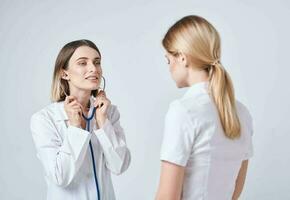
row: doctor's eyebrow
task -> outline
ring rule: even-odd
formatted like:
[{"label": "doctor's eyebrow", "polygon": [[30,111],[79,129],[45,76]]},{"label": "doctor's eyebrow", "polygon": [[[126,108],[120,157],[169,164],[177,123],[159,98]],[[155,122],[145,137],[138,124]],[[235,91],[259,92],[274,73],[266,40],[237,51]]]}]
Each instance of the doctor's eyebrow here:
[{"label": "doctor's eyebrow", "polygon": [[[81,57],[76,60],[76,61],[84,59],[84,60],[88,60],[90,58],[85,57]],[[100,57],[96,57],[92,60],[100,60],[101,58]]]}]

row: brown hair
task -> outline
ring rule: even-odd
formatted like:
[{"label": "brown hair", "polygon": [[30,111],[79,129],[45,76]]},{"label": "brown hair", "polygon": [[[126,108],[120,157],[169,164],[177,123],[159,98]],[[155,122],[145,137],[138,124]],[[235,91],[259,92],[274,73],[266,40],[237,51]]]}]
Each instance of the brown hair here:
[{"label": "brown hair", "polygon": [[[101,57],[101,54],[99,50],[96,45],[92,42],[88,40],[82,39],[84,40],[79,40],[73,41],[65,45],[60,51],[56,59],[55,64],[51,89],[51,99],[53,102],[57,102],[65,100],[66,94],[70,95],[69,86],[67,80],[62,79],[62,72],[68,68],[69,61],[76,49],[82,46],[87,46],[96,50],[99,54]],[[97,92],[97,90],[93,90],[92,93],[93,96],[96,96]]]},{"label": "brown hair", "polygon": [[231,139],[240,137],[241,128],[239,119],[237,113],[233,84],[229,75],[223,66],[220,61],[221,51],[221,44],[220,37],[216,29],[205,19],[199,16],[191,15],[192,16],[187,16],[181,19],[169,28],[162,41],[164,48],[171,54],[175,56],[180,53],[184,53],[194,65],[194,66],[207,71],[209,75],[209,92],[217,108],[223,129],[227,137]]}]

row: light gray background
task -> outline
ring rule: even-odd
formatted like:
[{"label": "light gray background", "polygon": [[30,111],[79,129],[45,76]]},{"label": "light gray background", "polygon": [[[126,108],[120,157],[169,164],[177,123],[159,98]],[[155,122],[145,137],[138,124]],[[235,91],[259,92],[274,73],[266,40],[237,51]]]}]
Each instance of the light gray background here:
[{"label": "light gray background", "polygon": [[237,98],[247,105],[253,116],[255,123],[255,131],[254,140],[255,154],[250,163],[246,185],[241,199],[252,200],[283,200],[290,199],[290,167],[289,144],[290,137],[289,118],[290,111],[289,68],[290,1],[235,0],[211,1],[207,0],[191,1],[146,0],[122,1],[82,1],[77,2],[50,0],[45,1],[29,0],[24,1],[0,0],[0,77],[1,91],[0,114],[1,135],[0,144],[0,200],[7,200],[34,200],[45,199],[46,188],[40,163],[36,157],[29,127],[30,115],[50,103],[49,96],[54,62],[58,52],[64,44],[73,40],[85,38],[92,40],[99,46],[103,56],[103,68],[107,81],[107,93],[112,102],[118,106],[121,113],[121,122],[126,131],[127,142],[132,154],[132,162],[128,171],[118,177],[113,178],[116,195],[120,200],[148,200],[154,198],[159,178],[159,154],[162,137],[164,117],[170,102],[183,94],[185,89],[178,90],[171,79],[161,45],[161,39],[168,27],[177,20],[185,15],[196,14],[203,16],[213,23],[220,33],[222,40],[222,61],[231,75],[235,85]]}]

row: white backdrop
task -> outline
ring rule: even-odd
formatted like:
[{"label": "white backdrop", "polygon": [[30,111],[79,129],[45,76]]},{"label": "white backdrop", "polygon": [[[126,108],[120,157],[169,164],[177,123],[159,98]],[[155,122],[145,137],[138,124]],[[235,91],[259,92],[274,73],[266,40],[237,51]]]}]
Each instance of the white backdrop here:
[{"label": "white backdrop", "polygon": [[162,137],[164,117],[170,102],[183,94],[185,90],[178,90],[170,77],[161,43],[162,37],[170,25],[183,16],[191,14],[201,15],[213,23],[220,33],[222,40],[222,61],[231,75],[235,85],[237,98],[247,105],[253,116],[255,123],[254,147],[256,152],[250,163],[246,185],[241,199],[252,200],[290,200],[290,167],[289,144],[290,138],[289,117],[290,111],[289,68],[290,2],[281,0],[270,1],[254,0],[233,0],[211,1],[207,0],[175,1],[162,0],[84,1],[80,2],[49,0],[45,1],[30,1],[0,0],[0,82],[1,86],[0,121],[1,130],[0,149],[0,200],[34,200],[45,199],[46,191],[42,168],[36,157],[29,127],[30,115],[50,103],[49,96],[54,62],[58,52],[64,44],[73,40],[86,38],[95,42],[102,52],[103,58],[103,70],[107,80],[107,93],[112,102],[118,106],[121,113],[121,122],[126,132],[127,141],[132,154],[132,162],[129,169],[123,175],[113,178],[116,194],[119,200],[148,200],[154,198],[159,178],[159,154]]}]

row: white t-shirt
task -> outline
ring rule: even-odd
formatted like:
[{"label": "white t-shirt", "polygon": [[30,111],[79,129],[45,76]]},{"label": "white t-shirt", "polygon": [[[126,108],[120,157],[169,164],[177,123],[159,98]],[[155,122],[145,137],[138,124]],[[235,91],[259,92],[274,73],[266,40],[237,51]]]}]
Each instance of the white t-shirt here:
[{"label": "white t-shirt", "polygon": [[193,85],[182,98],[171,103],[169,110],[166,116],[164,136],[161,153],[161,160],[167,161],[185,167],[185,172],[182,196],[182,200],[231,200],[234,191],[236,179],[243,160],[247,160],[253,155],[252,138],[253,129],[252,126],[252,119],[248,111],[245,106],[238,102],[236,104],[241,125],[241,137],[237,139],[231,140],[226,137],[222,128],[218,114],[217,108],[208,93],[208,82],[202,82]]}]

